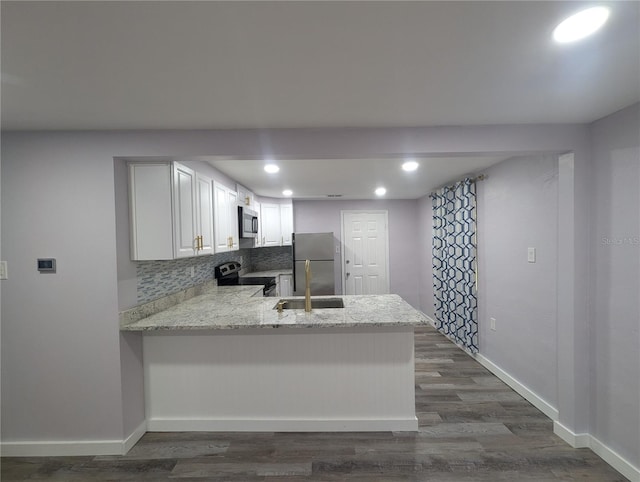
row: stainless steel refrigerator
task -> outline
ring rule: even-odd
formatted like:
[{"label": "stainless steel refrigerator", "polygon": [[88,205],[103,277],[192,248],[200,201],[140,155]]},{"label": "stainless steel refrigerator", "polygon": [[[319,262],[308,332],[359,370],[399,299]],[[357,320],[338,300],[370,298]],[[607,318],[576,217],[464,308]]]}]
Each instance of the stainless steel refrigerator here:
[{"label": "stainless steel refrigerator", "polygon": [[292,237],[293,253],[293,283],[294,295],[302,297],[305,293],[305,262],[308,258],[311,262],[311,295],[335,295],[334,266],[335,238],[332,232],[330,233],[293,233]]}]

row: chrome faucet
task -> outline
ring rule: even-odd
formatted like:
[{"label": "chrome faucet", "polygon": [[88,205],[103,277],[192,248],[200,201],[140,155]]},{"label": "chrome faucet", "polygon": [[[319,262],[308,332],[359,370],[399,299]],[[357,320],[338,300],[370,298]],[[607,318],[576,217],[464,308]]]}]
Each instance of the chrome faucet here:
[{"label": "chrome faucet", "polygon": [[310,287],[311,273],[310,260],[307,259],[305,262],[305,281],[306,285],[305,292],[305,312],[311,312],[311,298]]}]

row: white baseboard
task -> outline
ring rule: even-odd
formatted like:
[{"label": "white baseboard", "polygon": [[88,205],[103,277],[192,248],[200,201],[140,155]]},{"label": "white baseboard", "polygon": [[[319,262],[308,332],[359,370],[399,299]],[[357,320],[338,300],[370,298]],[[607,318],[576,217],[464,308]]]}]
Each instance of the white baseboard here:
[{"label": "white baseboard", "polygon": [[[621,474],[632,482],[640,482],[640,469],[603,443],[589,433],[576,434],[560,423],[558,410],[510,375],[481,354],[476,354],[475,359],[481,364],[546,415],[554,422],[554,433],[574,448],[589,448]],[[435,321],[427,315],[423,313],[431,325],[435,327]]]},{"label": "white baseboard", "polygon": [[515,391],[537,408],[553,421],[558,420],[558,410],[536,394],[527,387],[498,366],[496,365],[481,354],[476,354],[475,359],[482,365],[490,371]]},{"label": "white baseboard", "polygon": [[125,440],[87,441],[23,441],[15,442],[5,441],[0,444],[0,455],[4,457],[29,457],[52,456],[86,456],[109,455],[125,455],[138,441],[146,432],[146,422],[142,422]]},{"label": "white baseboard", "polygon": [[151,419],[147,420],[147,430],[151,432],[157,431],[162,432],[205,431],[219,432],[223,431],[244,432],[354,432],[389,431],[418,431],[417,417],[402,419],[364,419],[360,420],[350,419],[304,420],[294,419],[258,419],[254,420],[240,419]]},{"label": "white baseboard", "polygon": [[590,435],[587,433],[583,433],[577,434],[573,432],[568,428],[555,419],[553,424],[554,433],[557,435],[574,448],[590,448]]},{"label": "white baseboard", "polygon": [[3,457],[16,457],[31,456],[35,457],[44,456],[79,456],[102,455],[123,455],[123,440],[88,441],[32,441],[10,442],[2,442],[0,452]]},{"label": "white baseboard", "polygon": [[131,448],[142,438],[147,431],[147,424],[145,419],[123,442],[122,455],[126,455]]},{"label": "white baseboard", "polygon": [[635,466],[619,454],[610,448],[595,437],[589,434],[576,434],[563,425],[559,421],[554,421],[554,433],[575,448],[589,448],[621,474],[632,482],[640,482],[640,468]]}]

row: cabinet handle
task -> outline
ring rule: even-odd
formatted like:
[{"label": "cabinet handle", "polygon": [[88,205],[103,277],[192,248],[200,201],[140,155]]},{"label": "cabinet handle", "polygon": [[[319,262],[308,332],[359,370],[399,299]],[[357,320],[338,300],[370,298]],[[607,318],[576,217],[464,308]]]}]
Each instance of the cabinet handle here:
[{"label": "cabinet handle", "polygon": [[203,250],[204,249],[203,236],[201,235],[199,236],[200,242],[200,250]]}]

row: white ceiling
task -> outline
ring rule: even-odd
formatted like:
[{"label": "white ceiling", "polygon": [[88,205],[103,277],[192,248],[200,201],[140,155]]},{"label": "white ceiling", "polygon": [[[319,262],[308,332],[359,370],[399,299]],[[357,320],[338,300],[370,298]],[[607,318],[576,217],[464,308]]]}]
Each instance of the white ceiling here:
[{"label": "white ceiling", "polygon": [[[610,6],[613,12],[603,31],[580,43],[560,46],[551,41],[551,31],[562,18],[593,3],[577,1],[445,2],[310,2],[188,2],[184,1],[100,2],[1,2],[1,29],[2,129],[183,129],[317,127],[422,126],[590,122],[640,100],[640,1],[598,2]],[[323,174],[319,163],[304,163],[304,177],[314,179]],[[325,191],[347,190],[335,178]],[[341,170],[353,187],[360,180]]]},{"label": "white ceiling", "polygon": [[209,160],[210,164],[245,186],[250,186],[260,196],[281,197],[283,189],[290,189],[294,192],[293,197],[297,199],[329,199],[328,195],[340,195],[340,199],[360,199],[375,198],[374,189],[380,185],[387,189],[386,199],[416,199],[451,181],[504,160],[506,157],[484,156],[471,157],[445,157],[416,159],[420,165],[415,172],[406,172],[401,169],[404,159],[323,159],[281,160],[277,162],[281,169],[277,174],[269,174],[264,171],[264,160]]}]

